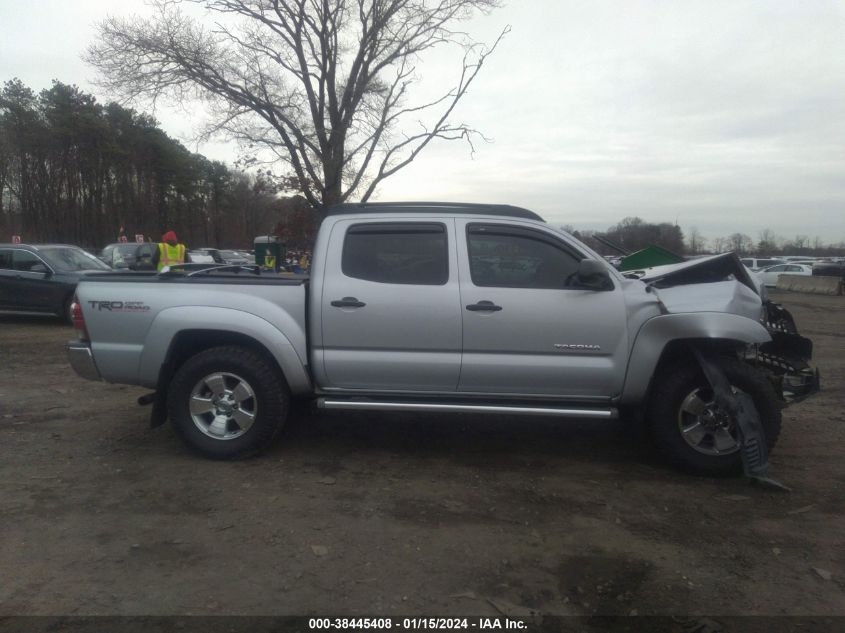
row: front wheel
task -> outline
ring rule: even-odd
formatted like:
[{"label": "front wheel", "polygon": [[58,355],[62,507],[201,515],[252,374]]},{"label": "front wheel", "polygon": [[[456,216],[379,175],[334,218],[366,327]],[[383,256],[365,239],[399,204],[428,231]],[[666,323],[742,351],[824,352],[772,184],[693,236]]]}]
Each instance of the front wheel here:
[{"label": "front wheel", "polygon": [[[658,449],[669,462],[685,471],[712,476],[723,476],[740,473],[742,466],[740,433],[735,418],[716,404],[712,389],[697,364],[685,363],[666,368],[657,378],[649,403],[646,416],[652,437]],[[743,392],[751,397],[759,417],[769,451],[776,443],[781,429],[781,410],[775,390],[767,378],[749,365],[733,358],[720,358],[720,366],[735,393]]]},{"label": "front wheel", "polygon": [[259,452],[267,447],[279,432],[287,416],[290,398],[286,383],[272,360],[250,349],[237,346],[227,346],[209,349],[192,357],[181,366],[172,380],[168,394],[168,411],[174,429],[188,446],[206,456],[216,459],[235,459]]}]

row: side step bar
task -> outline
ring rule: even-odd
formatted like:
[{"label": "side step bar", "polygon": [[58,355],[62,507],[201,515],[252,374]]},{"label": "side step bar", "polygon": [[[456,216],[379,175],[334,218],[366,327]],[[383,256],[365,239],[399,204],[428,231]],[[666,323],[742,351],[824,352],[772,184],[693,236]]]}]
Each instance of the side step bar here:
[{"label": "side step bar", "polygon": [[613,408],[602,409],[590,408],[565,408],[550,406],[540,406],[527,404],[513,405],[509,404],[497,405],[461,403],[442,403],[418,401],[356,400],[329,398],[322,397],[317,400],[317,407],[321,409],[334,410],[404,411],[415,412],[476,413],[545,416],[553,416],[569,418],[612,420],[617,419],[618,411]]}]

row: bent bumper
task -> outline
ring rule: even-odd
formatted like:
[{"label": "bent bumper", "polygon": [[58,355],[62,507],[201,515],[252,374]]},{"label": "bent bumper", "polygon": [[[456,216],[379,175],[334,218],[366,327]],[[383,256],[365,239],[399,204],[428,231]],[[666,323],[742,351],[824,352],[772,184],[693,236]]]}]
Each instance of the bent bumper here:
[{"label": "bent bumper", "polygon": [[100,381],[102,378],[96,365],[89,343],[81,341],[69,341],[66,346],[68,359],[75,372],[81,377],[89,380]]},{"label": "bent bumper", "polygon": [[818,370],[810,364],[813,353],[813,342],[799,334],[792,315],[781,306],[768,302],[764,305],[766,309],[766,326],[772,338],[770,342],[761,345],[757,348],[755,362],[769,371],[780,396],[786,405],[796,403],[820,391],[820,378]]},{"label": "bent bumper", "polygon": [[782,397],[787,404],[792,404],[805,399],[820,391],[821,387],[819,371],[811,367],[808,367],[798,372],[785,374],[781,383]]}]

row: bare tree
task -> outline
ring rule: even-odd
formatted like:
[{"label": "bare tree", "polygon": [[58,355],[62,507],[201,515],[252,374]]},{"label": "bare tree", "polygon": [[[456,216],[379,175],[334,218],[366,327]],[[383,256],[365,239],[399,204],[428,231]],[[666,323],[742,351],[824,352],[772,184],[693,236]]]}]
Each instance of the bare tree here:
[{"label": "bare tree", "polygon": [[[89,48],[85,58],[101,72],[103,87],[128,100],[167,97],[188,104],[199,97],[209,105],[214,119],[206,133],[225,132],[250,147],[269,150],[270,161],[282,163],[295,186],[314,207],[323,207],[355,197],[366,201],[381,182],[412,162],[434,139],[463,140],[471,144],[482,135],[469,125],[452,121],[453,111],[509,28],[505,28],[490,47],[475,41],[455,24],[499,6],[499,0],[151,0],[155,11],[151,18],[109,18],[99,24],[99,42]],[[422,54],[446,45],[458,46],[463,56],[455,84],[437,96],[411,101],[410,88],[420,78],[415,70]],[[216,20],[211,27],[184,12],[184,4],[197,5]]]},{"label": "bare tree", "polygon": [[735,233],[726,238],[726,241],[730,249],[738,254],[743,254],[749,252],[753,246],[753,241],[749,235],[741,233]]},{"label": "bare tree", "polygon": [[778,246],[779,238],[773,231],[768,228],[765,228],[759,232],[759,238],[757,246],[757,253],[761,255],[770,255],[776,253]]},{"label": "bare tree", "polygon": [[784,246],[784,250],[793,251],[797,254],[801,254],[804,250],[809,248],[810,244],[809,236],[805,235],[796,235],[791,242],[787,242]]},{"label": "bare tree", "polygon": [[721,253],[725,251],[729,246],[729,242],[728,238],[722,237],[713,238],[712,243],[713,251],[716,253]]},{"label": "bare tree", "polygon": [[691,255],[696,255],[705,251],[707,241],[696,227],[692,227],[689,233],[688,242],[688,250]]}]

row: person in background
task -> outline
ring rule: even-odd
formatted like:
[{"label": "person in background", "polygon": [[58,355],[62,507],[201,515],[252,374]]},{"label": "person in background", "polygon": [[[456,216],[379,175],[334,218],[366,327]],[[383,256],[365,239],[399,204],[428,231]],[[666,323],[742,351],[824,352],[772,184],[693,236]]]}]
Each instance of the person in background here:
[{"label": "person in background", "polygon": [[171,230],[162,235],[162,240],[153,256],[153,262],[157,271],[161,271],[165,266],[170,266],[185,263],[186,259],[186,246],[180,243],[175,232]]}]

